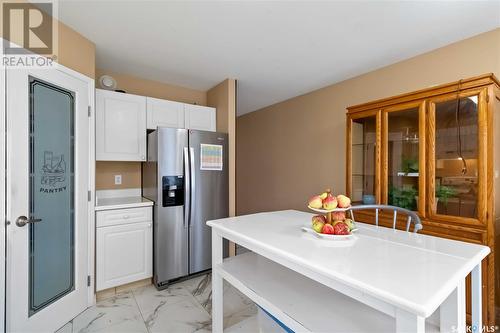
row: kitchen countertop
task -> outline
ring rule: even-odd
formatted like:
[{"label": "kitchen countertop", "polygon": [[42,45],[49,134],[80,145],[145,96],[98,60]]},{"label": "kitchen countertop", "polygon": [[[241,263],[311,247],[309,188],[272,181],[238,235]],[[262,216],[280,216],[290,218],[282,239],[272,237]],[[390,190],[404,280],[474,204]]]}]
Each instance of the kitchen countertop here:
[{"label": "kitchen countertop", "polygon": [[128,197],[113,197],[97,198],[96,202],[95,211],[110,210],[116,209],[133,208],[138,207],[153,206],[154,202],[144,198],[140,196],[130,196]]}]

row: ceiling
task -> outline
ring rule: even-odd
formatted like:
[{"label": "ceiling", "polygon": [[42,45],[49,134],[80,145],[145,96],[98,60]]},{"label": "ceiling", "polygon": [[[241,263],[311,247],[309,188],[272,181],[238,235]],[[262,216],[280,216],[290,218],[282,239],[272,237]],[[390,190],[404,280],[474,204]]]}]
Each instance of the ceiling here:
[{"label": "ceiling", "polygon": [[332,84],[495,28],[500,26],[500,1],[431,1],[419,2],[355,1],[298,1],[219,1],[76,1],[59,1],[59,16],[61,20],[96,43],[96,67],[201,90],[207,90],[228,77],[238,79],[238,116],[327,85]]}]

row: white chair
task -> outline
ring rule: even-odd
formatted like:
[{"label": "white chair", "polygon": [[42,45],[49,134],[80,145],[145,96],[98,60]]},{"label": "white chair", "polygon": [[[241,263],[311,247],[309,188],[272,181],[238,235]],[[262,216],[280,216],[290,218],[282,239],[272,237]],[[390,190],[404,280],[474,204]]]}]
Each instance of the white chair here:
[{"label": "white chair", "polygon": [[364,210],[375,210],[375,223],[378,227],[379,223],[379,210],[393,210],[393,229],[396,229],[397,216],[398,212],[399,212],[407,216],[406,232],[409,232],[411,223],[413,223],[414,227],[413,232],[417,232],[423,229],[421,221],[418,215],[413,211],[403,208],[395,206],[374,204],[375,205],[365,205],[353,206],[349,208],[350,213],[353,221],[355,221],[354,215],[353,211]]}]

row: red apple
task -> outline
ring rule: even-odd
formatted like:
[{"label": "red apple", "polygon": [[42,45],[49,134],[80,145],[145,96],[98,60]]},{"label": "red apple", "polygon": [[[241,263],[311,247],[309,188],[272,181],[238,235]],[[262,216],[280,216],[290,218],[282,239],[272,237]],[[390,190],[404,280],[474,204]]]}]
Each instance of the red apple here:
[{"label": "red apple", "polygon": [[341,223],[345,223],[343,221],[337,220],[335,221],[334,221],[331,223],[330,223],[334,228],[336,224]]},{"label": "red apple", "polygon": [[348,226],[349,230],[350,231],[354,229],[355,229],[355,225],[353,220],[351,219],[347,219],[343,222]]},{"label": "red apple", "polygon": [[329,193],[328,193],[327,197],[324,199],[322,203],[323,209],[330,210],[332,210],[336,208],[337,206],[337,200],[334,196]]},{"label": "red apple", "polygon": [[325,224],[325,223],[319,221],[315,221],[312,226],[313,230],[314,230],[318,233],[321,233],[323,228]]},{"label": "red apple", "polygon": [[317,196],[313,196],[309,201],[309,203],[308,203],[311,208],[320,209],[322,206],[323,205],[322,200],[320,197],[321,196],[315,195]]},{"label": "red apple", "polygon": [[314,224],[316,222],[327,223],[326,217],[323,215],[316,215],[312,217],[312,224]]},{"label": "red apple", "polygon": [[328,189],[326,190],[321,194],[319,195],[322,200],[324,200],[331,191],[332,190]]},{"label": "red apple", "polygon": [[324,224],[322,229],[321,232],[321,233],[326,234],[334,234],[334,227],[332,225],[328,224]]},{"label": "red apple", "polygon": [[341,221],[345,220],[346,217],[345,212],[341,211],[336,211],[338,212],[331,212],[332,220],[337,221]]},{"label": "red apple", "polygon": [[337,196],[338,206],[340,208],[346,208],[350,207],[351,203],[351,202],[350,198],[344,195],[339,195]]},{"label": "red apple", "polygon": [[347,225],[345,223],[341,222],[336,224],[333,227],[333,233],[336,235],[348,235],[349,233],[349,229]]}]

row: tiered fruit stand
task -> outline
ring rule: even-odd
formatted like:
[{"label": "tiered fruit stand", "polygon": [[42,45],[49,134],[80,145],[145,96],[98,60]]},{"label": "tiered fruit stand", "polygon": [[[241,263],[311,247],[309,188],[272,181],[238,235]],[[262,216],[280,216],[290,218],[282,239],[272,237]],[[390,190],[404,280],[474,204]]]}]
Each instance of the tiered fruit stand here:
[{"label": "tiered fruit stand", "polygon": [[331,210],[319,209],[313,208],[309,206],[308,205],[308,209],[318,213],[325,214],[327,219],[327,223],[329,223],[333,222],[332,217],[332,213],[337,212],[346,212],[350,210],[351,208],[352,207],[342,208],[336,208]]}]

